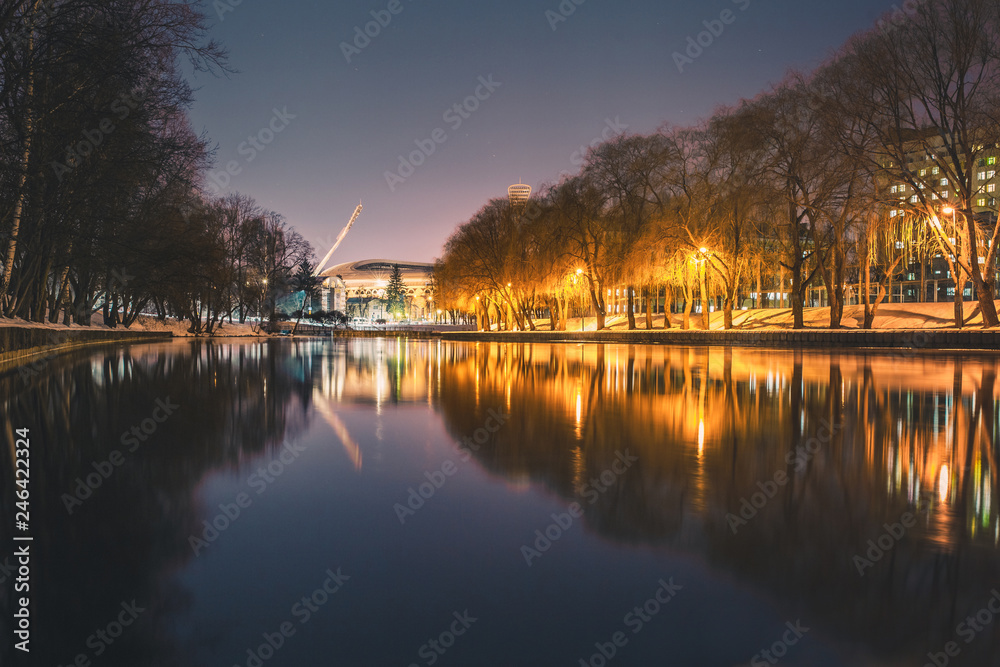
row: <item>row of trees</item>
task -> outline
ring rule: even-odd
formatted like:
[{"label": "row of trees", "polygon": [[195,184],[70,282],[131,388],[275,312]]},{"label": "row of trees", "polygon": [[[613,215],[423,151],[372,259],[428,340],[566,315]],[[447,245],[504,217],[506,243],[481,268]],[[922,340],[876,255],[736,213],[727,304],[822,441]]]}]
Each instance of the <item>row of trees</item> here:
[{"label": "row of trees", "polygon": [[131,0],[96,3],[79,0],[0,0],[0,316],[89,325],[93,313],[101,309],[108,326],[129,326],[145,308],[190,319],[192,331],[212,331],[225,318],[244,318],[253,310],[273,311],[274,295],[289,283],[293,268],[312,253],[307,243],[274,212],[264,211],[247,196],[210,197],[201,188],[213,154],[207,139],[194,133],[186,116],[193,94],[181,71],[184,64],[200,72],[230,73],[223,48],[207,38],[207,22],[197,1]]},{"label": "row of trees", "polygon": [[[757,307],[769,306],[768,294],[788,294],[796,329],[801,327],[808,288],[825,286],[830,306],[830,328],[840,328],[849,285],[860,285],[865,327],[870,327],[891,279],[902,270],[917,267],[924,281],[929,261],[946,262],[955,283],[955,325],[963,325],[962,287],[970,281],[986,326],[996,326],[996,200],[982,166],[996,161],[1000,131],[1000,4],[990,0],[928,0],[910,9],[907,16],[853,37],[831,60],[810,74],[791,72],[782,83],[753,99],[716,111],[711,118],[693,127],[665,126],[651,135],[620,135],[589,151],[581,172],[549,186],[523,206],[493,199],[452,235],[437,266],[438,304],[478,313],[480,324],[532,330],[540,313],[550,316],[552,328],[564,328],[574,287],[583,287],[601,329],[609,312],[608,295],[623,290],[629,329],[635,329],[636,298],[643,304],[647,329],[662,290],[670,301],[683,302],[683,326],[688,328],[693,305],[721,299],[726,327],[732,327],[733,311],[751,297]],[[708,308],[702,307],[703,326],[707,326]]]}]

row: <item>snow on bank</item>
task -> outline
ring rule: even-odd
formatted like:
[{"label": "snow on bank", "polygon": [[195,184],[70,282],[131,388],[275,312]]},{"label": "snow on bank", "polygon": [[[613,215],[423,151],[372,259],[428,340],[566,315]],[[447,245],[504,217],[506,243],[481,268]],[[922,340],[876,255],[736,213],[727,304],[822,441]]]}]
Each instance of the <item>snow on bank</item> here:
[{"label": "snow on bank", "polygon": [[[139,316],[136,322],[126,329],[121,328],[117,330],[130,331],[157,332],[168,332],[177,337],[194,337],[188,330],[190,325],[188,321],[169,318],[162,322],[153,317]],[[60,331],[65,330],[112,330],[103,324],[103,318],[101,313],[94,313],[91,326],[83,326],[75,324],[68,325],[49,323],[41,323],[28,321],[17,318],[0,318],[0,326],[31,328]],[[264,332],[255,332],[250,324],[231,323],[226,322],[214,332],[213,337],[268,337]]]},{"label": "snow on bank", "polygon": [[[884,303],[878,308],[873,329],[954,329],[953,302],[933,303]],[[734,328],[746,330],[777,330],[792,329],[793,317],[791,308],[737,311],[733,313]],[[809,329],[829,329],[829,308],[804,308],[804,326]],[[841,326],[846,329],[860,329],[863,323],[864,306],[845,306]],[[607,330],[627,330],[628,323],[626,315],[609,315],[606,319]],[[710,329],[720,330],[724,329],[723,314],[720,310],[710,314]],[[581,318],[570,318],[567,323],[567,331],[581,331]],[[978,313],[967,322],[966,327],[982,328],[982,315]],[[594,332],[597,320],[591,315],[583,319],[585,330]],[[691,313],[691,329],[701,329],[701,314]],[[683,314],[671,314],[671,325],[679,329],[683,321]],[[977,302],[965,302],[964,313],[967,318],[976,310]],[[645,313],[637,313],[635,317],[637,327],[640,331],[645,328]],[[664,315],[653,315],[653,328],[663,329]],[[548,317],[535,321],[538,330],[549,330]]]}]

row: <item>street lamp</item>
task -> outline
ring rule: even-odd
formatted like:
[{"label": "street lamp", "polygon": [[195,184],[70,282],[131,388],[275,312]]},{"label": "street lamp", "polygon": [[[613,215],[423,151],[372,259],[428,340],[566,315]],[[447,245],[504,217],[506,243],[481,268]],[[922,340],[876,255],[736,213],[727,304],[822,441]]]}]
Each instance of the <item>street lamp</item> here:
[{"label": "street lamp", "polygon": [[692,258],[696,265],[696,269],[700,268],[700,286],[702,310],[702,319],[703,325],[706,330],[710,329],[710,311],[708,301],[707,276],[707,263],[710,256],[709,250],[705,247],[699,247],[698,252],[701,258]]}]

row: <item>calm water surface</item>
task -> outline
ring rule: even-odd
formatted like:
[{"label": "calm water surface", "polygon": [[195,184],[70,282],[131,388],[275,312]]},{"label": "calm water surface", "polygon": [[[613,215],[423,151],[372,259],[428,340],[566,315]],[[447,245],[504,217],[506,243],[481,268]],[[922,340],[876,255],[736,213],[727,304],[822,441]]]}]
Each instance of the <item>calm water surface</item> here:
[{"label": "calm water surface", "polygon": [[[354,341],[188,342],[84,352],[52,360],[34,376],[11,373],[0,379],[5,437],[0,564],[3,665],[309,666],[846,665],[1000,665],[1000,601],[999,497],[997,356],[557,344],[471,344],[434,341],[358,340]],[[11,647],[13,490],[11,431],[32,430],[33,650],[27,657]]]}]

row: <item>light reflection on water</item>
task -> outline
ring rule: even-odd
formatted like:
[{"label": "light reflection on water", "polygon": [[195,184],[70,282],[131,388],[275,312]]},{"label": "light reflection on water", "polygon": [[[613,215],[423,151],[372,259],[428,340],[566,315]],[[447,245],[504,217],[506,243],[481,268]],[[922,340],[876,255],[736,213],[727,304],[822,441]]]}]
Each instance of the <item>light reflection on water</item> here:
[{"label": "light reflection on water", "polygon": [[[15,375],[5,376],[5,429],[28,425],[44,448],[33,465],[46,470],[34,493],[41,556],[39,632],[58,639],[40,650],[48,665],[71,661],[99,619],[127,598],[155,599],[157,611],[118,646],[121,664],[236,664],[247,644],[282,616],[281,604],[253,599],[230,605],[216,594],[257,563],[276,600],[299,593],[314,562],[332,555],[359,571],[357,596],[326,612],[348,664],[409,664],[439,616],[465,601],[439,592],[457,580],[498,621],[449,657],[451,664],[573,664],[614,629],[614,621],[648,583],[686,567],[693,595],[677,597],[677,617],[638,637],[615,662],[642,666],[669,649],[682,664],[746,664],[785,620],[807,618],[818,631],[782,664],[893,664],[941,649],[965,614],[981,607],[1000,580],[996,478],[998,411],[997,360],[990,355],[901,354],[615,345],[481,344],[378,340],[182,343],[70,355],[27,386]],[[205,556],[193,558],[187,539],[254,469],[274,458],[287,442],[305,442],[307,452]],[[72,516],[60,498],[162,396],[171,396],[184,407]],[[512,416],[407,526],[400,526],[390,509],[482,427],[492,409]],[[584,506],[583,530],[568,536],[538,565],[526,568],[517,548],[574,500]],[[861,577],[854,557],[908,511],[918,523]],[[304,635],[267,664],[316,664],[332,649],[324,639]],[[992,664],[1000,655],[999,636],[991,631],[963,648],[961,665]],[[635,466],[591,503],[586,494],[625,449],[639,458]],[[780,473],[787,480],[741,524],[732,519]],[[729,620],[714,627],[685,628],[685,618],[721,613],[722,600]],[[391,592],[363,587],[362,579],[385,581],[388,571],[407,574]],[[381,613],[395,618],[392,631],[369,620]],[[534,599],[538,587],[575,591]],[[284,534],[280,546],[250,535]],[[5,516],[12,484],[9,474],[3,482]]]}]

